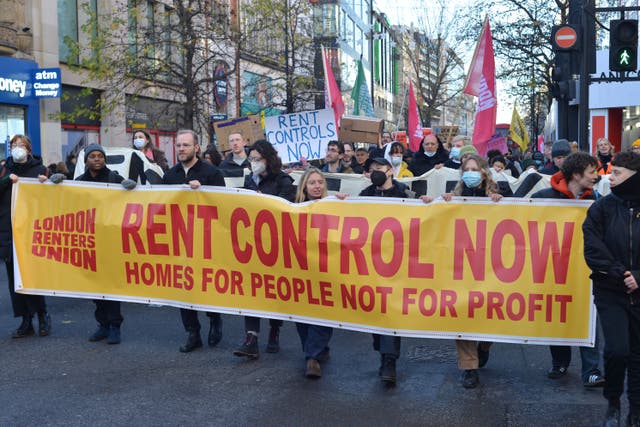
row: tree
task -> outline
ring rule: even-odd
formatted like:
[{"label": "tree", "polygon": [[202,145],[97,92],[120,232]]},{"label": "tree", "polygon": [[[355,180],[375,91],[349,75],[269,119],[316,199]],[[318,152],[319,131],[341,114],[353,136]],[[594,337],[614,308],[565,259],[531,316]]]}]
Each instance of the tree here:
[{"label": "tree", "polygon": [[311,3],[307,0],[254,0],[247,3],[243,10],[243,31],[245,44],[240,51],[243,59],[269,67],[275,71],[269,76],[275,95],[269,99],[269,107],[281,107],[288,113],[308,109],[314,98],[313,66],[315,48],[313,39],[312,14]]},{"label": "tree", "polygon": [[[398,37],[400,48],[405,52],[404,57],[408,62],[411,75],[415,76],[414,81],[415,92],[424,124],[429,127],[440,118],[440,111],[442,107],[450,103],[460,95],[464,81],[464,64],[458,51],[461,47],[457,40],[458,12],[447,7],[442,0],[438,0],[439,5],[434,8],[432,2],[425,2],[417,9],[418,27],[400,27]],[[422,14],[423,10],[435,12],[426,15]]]},{"label": "tree", "polygon": [[[174,126],[205,130],[209,128],[209,108],[213,103],[213,93],[216,83],[227,80],[237,65],[234,60],[234,45],[242,43],[241,36],[230,30],[228,12],[224,2],[201,0],[174,0],[171,7],[161,4],[131,0],[117,0],[99,3],[106,9],[96,10],[91,7],[91,2],[82,2],[82,10],[87,19],[82,28],[83,35],[76,41],[67,38],[65,42],[71,52],[66,64],[82,78],[81,84],[89,90],[101,90],[102,94],[98,104],[64,114],[62,118],[70,120],[82,113],[104,118],[127,102],[124,96],[154,98],[166,101],[163,111],[157,111],[157,118],[162,117],[175,121]],[[213,74],[219,64],[225,64],[225,73]]]}]

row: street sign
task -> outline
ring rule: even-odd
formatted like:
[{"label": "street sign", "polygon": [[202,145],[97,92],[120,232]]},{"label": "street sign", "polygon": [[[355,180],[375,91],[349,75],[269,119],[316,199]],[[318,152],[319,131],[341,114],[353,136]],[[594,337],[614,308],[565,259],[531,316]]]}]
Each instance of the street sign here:
[{"label": "street sign", "polygon": [[571,26],[567,25],[563,25],[554,27],[552,31],[552,38],[554,46],[559,49],[570,49],[575,48],[578,40],[578,36],[576,30]]}]

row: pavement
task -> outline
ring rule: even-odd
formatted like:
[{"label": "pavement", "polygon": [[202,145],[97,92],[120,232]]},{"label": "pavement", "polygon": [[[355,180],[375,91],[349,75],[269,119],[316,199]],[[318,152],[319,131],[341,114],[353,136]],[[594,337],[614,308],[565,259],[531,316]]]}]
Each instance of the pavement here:
[{"label": "pavement", "polygon": [[[46,297],[54,328],[50,336],[13,339],[9,336],[21,321],[13,318],[3,268],[0,279],[4,290],[0,295],[0,426],[349,426],[599,426],[607,406],[601,389],[584,389],[579,374],[580,359],[578,349],[573,349],[573,363],[565,377],[554,381],[545,377],[551,363],[547,346],[494,344],[488,365],[480,371],[480,387],[468,391],[460,386],[455,345],[451,340],[421,339],[403,339],[401,357],[398,362],[398,385],[394,388],[385,387],[378,378],[379,356],[372,348],[370,334],[335,329],[331,344],[331,358],[323,367],[323,378],[311,380],[304,377],[305,362],[294,324],[286,321],[281,334],[281,351],[276,354],[261,353],[259,360],[251,361],[233,356],[232,351],[243,339],[243,322],[241,317],[224,315],[224,336],[218,347],[200,349],[186,355],[177,350],[185,340],[178,309],[123,303],[122,344],[90,343],[87,338],[97,328],[93,316],[94,304],[88,300]],[[268,322],[263,320],[260,345],[263,352],[268,332]],[[208,319],[201,313],[204,340],[208,331]]]}]

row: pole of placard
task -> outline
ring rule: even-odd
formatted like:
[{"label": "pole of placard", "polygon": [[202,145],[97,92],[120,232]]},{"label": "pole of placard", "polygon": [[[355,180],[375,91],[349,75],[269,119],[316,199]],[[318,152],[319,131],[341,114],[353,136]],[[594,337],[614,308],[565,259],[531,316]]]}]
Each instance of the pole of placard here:
[{"label": "pole of placard", "polygon": [[401,106],[398,116],[397,122],[396,125],[396,131],[400,130],[399,129],[399,123],[402,117],[402,114],[403,112],[406,99],[408,90],[408,84],[407,86],[405,82],[405,89]]}]

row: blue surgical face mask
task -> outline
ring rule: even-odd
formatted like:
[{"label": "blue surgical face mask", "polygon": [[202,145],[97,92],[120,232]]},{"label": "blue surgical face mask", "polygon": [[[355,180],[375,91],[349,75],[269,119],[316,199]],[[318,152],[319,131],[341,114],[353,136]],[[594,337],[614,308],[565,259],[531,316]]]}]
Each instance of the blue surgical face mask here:
[{"label": "blue surgical face mask", "polygon": [[453,159],[459,160],[460,156],[460,148],[458,147],[453,147],[450,152],[450,158]]},{"label": "blue surgical face mask", "polygon": [[391,162],[393,166],[399,166],[402,162],[402,157],[397,157],[393,156],[395,157],[391,157]]},{"label": "blue surgical face mask", "polygon": [[467,187],[470,188],[475,188],[479,186],[482,180],[482,177],[479,171],[465,171],[462,176],[462,180]]},{"label": "blue surgical face mask", "polygon": [[430,153],[426,151],[424,152],[425,156],[429,157],[433,157],[435,155],[437,151],[433,152],[434,153]]}]

